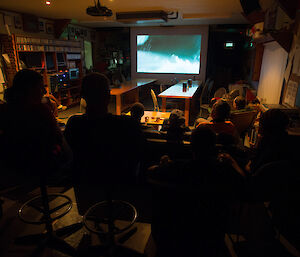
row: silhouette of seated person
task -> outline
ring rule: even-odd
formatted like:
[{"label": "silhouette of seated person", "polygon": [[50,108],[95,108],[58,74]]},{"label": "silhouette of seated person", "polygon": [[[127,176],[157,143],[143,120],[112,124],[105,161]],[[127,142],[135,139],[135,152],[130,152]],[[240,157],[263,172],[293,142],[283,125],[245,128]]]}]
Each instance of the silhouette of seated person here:
[{"label": "silhouette of seated person", "polygon": [[[200,127],[193,130],[191,138],[192,149],[193,155],[191,160],[170,160],[167,156],[163,156],[159,165],[151,167],[148,173],[149,177],[149,181],[157,185],[154,196],[153,217],[151,229],[155,241],[162,256],[216,256],[218,250],[224,242],[224,232],[222,224],[227,206],[238,194],[241,189],[242,181],[241,176],[228,167],[228,171],[224,165],[218,161],[218,155],[216,147],[216,136],[214,132],[208,128],[204,127]],[[194,231],[198,231],[202,232],[195,235]]]},{"label": "silhouette of seated person", "polygon": [[0,116],[0,136],[1,138],[0,151],[2,171],[2,182],[13,176],[15,181],[19,179],[20,181],[25,178],[31,178],[35,175],[48,174],[54,173],[60,160],[63,143],[63,138],[55,119],[48,106],[40,102],[44,94],[43,77],[38,73],[31,70],[23,69],[15,75],[12,86],[5,91],[5,98],[6,102],[3,106],[2,112]]},{"label": "silhouette of seated person", "polygon": [[[289,138],[286,129],[289,122],[287,115],[279,109],[271,109],[262,114],[259,124],[257,146],[253,156],[245,167],[239,165],[233,157],[225,153],[224,158],[228,159],[235,170],[239,172],[247,181],[248,185],[258,183],[266,185],[275,182],[275,185],[280,180],[274,181],[275,177],[272,177],[272,173],[268,172],[269,176],[265,176],[266,172],[261,172],[261,168],[271,163],[278,162],[284,163],[284,162],[292,164],[296,159],[297,154],[293,150],[292,143]],[[248,186],[247,190],[257,197],[259,195],[254,192],[259,187],[253,186],[250,189]],[[263,199],[263,190],[259,191]],[[269,190],[269,187],[265,186],[264,189]],[[281,172],[284,178],[284,171]],[[274,174],[275,176],[275,169]]]},{"label": "silhouette of seated person", "polygon": [[262,114],[259,121],[259,125],[257,145],[254,157],[252,158],[251,163],[247,166],[251,168],[247,170],[254,174],[258,168],[267,163],[275,161],[296,159],[291,140],[288,136],[287,129],[289,122],[289,118],[285,113],[278,109],[270,109]]},{"label": "silhouette of seated person", "polygon": [[202,119],[201,118],[196,120],[195,125],[196,128],[200,126],[203,127],[207,127],[211,129],[218,135],[222,135],[218,141],[218,143],[223,143],[222,139],[225,139],[224,143],[228,144],[229,142],[237,144],[239,141],[239,137],[238,133],[235,128],[234,124],[230,121],[228,120],[230,115],[230,106],[227,102],[220,99],[216,101],[213,105],[211,115],[211,121],[209,121]]},{"label": "silhouette of seated person", "polygon": [[129,116],[118,116],[108,113],[108,106],[110,98],[109,81],[105,75],[98,73],[90,73],[83,78],[82,83],[82,98],[87,102],[86,113],[82,115],[74,115],[68,120],[65,131],[65,135],[66,139],[73,151],[74,157],[74,162],[73,166],[74,172],[74,181],[75,185],[84,187],[88,197],[83,197],[82,201],[87,203],[86,207],[90,207],[92,203],[100,201],[102,196],[95,193],[101,191],[103,184],[107,188],[116,185],[121,185],[134,184],[137,176],[139,163],[142,157],[142,149],[143,138],[141,130],[138,124]]},{"label": "silhouette of seated person", "polygon": [[[292,212],[287,214],[291,210],[295,211],[298,207],[294,203],[299,201],[299,196],[296,201],[294,196],[299,194],[299,184],[295,187],[295,181],[299,180],[299,175],[295,173],[294,161],[297,158],[292,146],[291,142],[286,131],[288,123],[288,116],[279,109],[271,109],[262,114],[259,124],[259,133],[256,151],[254,156],[248,164],[244,167],[239,165],[234,158],[227,154],[224,154],[224,159],[227,159],[235,170],[244,177],[244,193],[240,195],[245,202],[243,205],[243,211],[240,216],[240,227],[249,242],[250,247],[252,251],[251,256],[268,256],[272,250],[272,244],[274,244],[275,236],[274,232],[269,223],[264,204],[264,202],[271,202],[270,206],[276,207],[277,211],[280,210],[282,217],[293,217],[289,214],[296,215]],[[292,205],[289,199],[294,199]],[[293,190],[298,187],[298,190]]]},{"label": "silhouette of seated person", "polygon": [[160,131],[155,130],[154,127],[146,124],[141,123],[141,119],[144,115],[144,105],[141,103],[137,102],[133,104],[130,109],[131,117],[138,123],[141,128],[142,131],[146,138],[160,138],[161,136],[162,135],[158,132]]},{"label": "silhouette of seated person", "polygon": [[173,109],[171,113],[169,119],[165,119],[163,123],[161,131],[166,133],[166,138],[168,142],[173,143],[182,143],[184,139],[189,139],[190,134],[189,136],[188,132],[190,132],[190,128],[185,125],[185,119],[184,114],[181,110],[177,109]]}]

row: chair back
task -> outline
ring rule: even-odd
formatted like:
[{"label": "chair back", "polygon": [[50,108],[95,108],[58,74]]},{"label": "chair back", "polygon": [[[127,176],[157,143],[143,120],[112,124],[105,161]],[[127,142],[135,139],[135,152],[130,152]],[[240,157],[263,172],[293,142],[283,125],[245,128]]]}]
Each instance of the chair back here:
[{"label": "chair back", "polygon": [[234,89],[230,91],[229,95],[230,99],[234,99],[238,96],[240,95],[240,91],[238,89]]},{"label": "chair back", "polygon": [[204,84],[202,90],[200,97],[200,107],[201,105],[201,104],[209,102],[208,101],[208,99],[214,82],[208,78]]},{"label": "chair back", "polygon": [[215,93],[214,94],[214,98],[222,98],[227,92],[225,88],[224,87],[220,87],[222,88],[217,89]]},{"label": "chair back", "polygon": [[231,122],[234,124],[239,134],[240,134],[246,131],[253,123],[257,114],[257,111],[255,110],[251,111],[249,111],[232,113],[230,117]]},{"label": "chair back", "polygon": [[159,109],[157,98],[155,92],[151,89],[150,88],[151,92],[151,96],[153,101],[154,109],[153,111],[157,111],[158,113]]}]

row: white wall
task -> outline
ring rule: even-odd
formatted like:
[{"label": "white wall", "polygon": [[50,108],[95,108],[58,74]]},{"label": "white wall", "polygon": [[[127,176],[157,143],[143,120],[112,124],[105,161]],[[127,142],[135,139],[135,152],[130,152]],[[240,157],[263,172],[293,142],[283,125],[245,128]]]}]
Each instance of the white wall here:
[{"label": "white wall", "polygon": [[283,81],[284,73],[286,66],[288,54],[276,41],[265,44],[260,77],[258,88],[258,96],[264,103],[271,104],[279,104],[282,87]]}]

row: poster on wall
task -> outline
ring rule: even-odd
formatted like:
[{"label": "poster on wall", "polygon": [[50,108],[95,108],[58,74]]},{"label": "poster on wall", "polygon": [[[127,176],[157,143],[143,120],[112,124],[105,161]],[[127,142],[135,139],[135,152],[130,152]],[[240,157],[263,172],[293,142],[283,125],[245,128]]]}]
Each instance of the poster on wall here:
[{"label": "poster on wall", "polygon": [[46,23],[46,32],[49,34],[53,34],[54,32],[54,25],[51,23]]},{"label": "poster on wall", "polygon": [[15,29],[20,29],[21,31],[22,27],[22,21],[21,16],[14,16],[14,21]]},{"label": "poster on wall", "polygon": [[296,76],[300,76],[300,44],[296,46],[296,49],[293,62],[293,69],[292,73],[298,75]]},{"label": "poster on wall", "polygon": [[300,84],[299,82],[298,89],[296,99],[295,106],[299,108],[300,108]]},{"label": "poster on wall", "polygon": [[39,31],[41,32],[45,32],[45,25],[44,21],[39,21]]},{"label": "poster on wall", "polygon": [[30,32],[35,33],[39,32],[38,23],[38,19],[37,17],[33,15],[23,14],[23,28],[25,32]]},{"label": "poster on wall", "polygon": [[294,107],[295,105],[296,98],[298,89],[298,83],[293,81],[289,81],[287,85],[287,87],[283,103],[290,105],[288,106]]}]

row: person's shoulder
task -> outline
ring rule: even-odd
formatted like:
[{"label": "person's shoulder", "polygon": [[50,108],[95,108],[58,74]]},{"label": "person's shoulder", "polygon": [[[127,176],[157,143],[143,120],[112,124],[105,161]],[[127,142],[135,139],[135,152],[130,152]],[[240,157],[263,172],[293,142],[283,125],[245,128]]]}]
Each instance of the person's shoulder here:
[{"label": "person's shoulder", "polygon": [[42,103],[40,104],[39,104],[29,107],[28,111],[32,113],[43,115],[52,115],[51,111],[48,105]]},{"label": "person's shoulder", "polygon": [[74,122],[86,120],[86,115],[84,114],[80,115],[82,114],[74,114],[76,115],[71,115],[73,116],[69,117],[68,122]]},{"label": "person's shoulder", "polygon": [[111,121],[117,123],[121,126],[140,127],[139,126],[139,125],[131,116],[123,115],[110,115],[109,118]]},{"label": "person's shoulder", "polygon": [[226,121],[223,123],[230,127],[235,127],[235,125],[230,121]]},{"label": "person's shoulder", "polygon": [[6,103],[0,103],[0,117],[7,112],[8,108],[6,107],[8,107]]},{"label": "person's shoulder", "polygon": [[77,124],[79,124],[85,121],[86,119],[86,115],[84,114],[80,115],[77,114],[73,115],[69,118],[67,123],[66,126],[67,127],[73,126]]},{"label": "person's shoulder", "polygon": [[202,121],[196,126],[199,127],[208,127],[213,125],[213,122],[207,121]]},{"label": "person's shoulder", "polygon": [[39,104],[27,107],[24,109],[24,113],[28,119],[29,120],[35,124],[40,123],[40,124],[44,123],[49,125],[50,123],[54,126],[58,125],[57,124],[56,120],[49,106],[45,104],[41,103],[42,104]]}]

